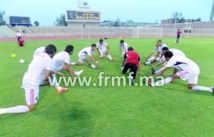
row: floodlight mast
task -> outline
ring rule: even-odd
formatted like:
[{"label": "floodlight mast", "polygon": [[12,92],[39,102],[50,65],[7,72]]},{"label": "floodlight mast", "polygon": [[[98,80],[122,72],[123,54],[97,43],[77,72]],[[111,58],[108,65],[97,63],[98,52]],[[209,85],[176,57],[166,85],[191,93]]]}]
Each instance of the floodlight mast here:
[{"label": "floodlight mast", "polygon": [[213,21],[214,11],[214,0],[213,0],[212,9],[211,10],[210,17],[210,21]]}]

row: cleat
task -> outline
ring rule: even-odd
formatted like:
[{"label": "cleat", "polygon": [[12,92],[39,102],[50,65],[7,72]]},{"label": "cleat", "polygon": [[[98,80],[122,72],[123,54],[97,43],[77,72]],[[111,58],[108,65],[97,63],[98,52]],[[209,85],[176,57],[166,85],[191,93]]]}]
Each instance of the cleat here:
[{"label": "cleat", "polygon": [[73,73],[77,76],[80,76],[84,70],[83,69],[81,70]]},{"label": "cleat", "polygon": [[95,69],[96,69],[96,66],[93,64],[91,64],[91,67]]},{"label": "cleat", "polygon": [[156,73],[154,68],[151,68],[152,74],[155,75]]},{"label": "cleat", "polygon": [[62,87],[56,91],[58,92],[56,93],[61,93],[67,91],[69,89],[67,88]]},{"label": "cleat", "polygon": [[70,65],[74,66],[75,64],[76,66],[76,62],[70,62]]},{"label": "cleat", "polygon": [[113,58],[109,61],[113,62],[115,60]]},{"label": "cleat", "polygon": [[212,87],[212,91],[214,94],[214,87]]},{"label": "cleat", "polygon": [[151,78],[149,78],[148,81],[148,85],[151,86],[152,86],[151,82]]},{"label": "cleat", "polygon": [[147,81],[149,86],[154,87],[155,85],[156,84],[152,82],[151,78],[149,78],[148,81]]}]

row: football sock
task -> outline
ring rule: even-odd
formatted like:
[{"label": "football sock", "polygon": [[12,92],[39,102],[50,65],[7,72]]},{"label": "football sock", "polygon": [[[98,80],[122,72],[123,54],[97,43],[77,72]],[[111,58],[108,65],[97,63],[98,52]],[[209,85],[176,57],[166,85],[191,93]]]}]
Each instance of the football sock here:
[{"label": "football sock", "polygon": [[193,85],[192,90],[200,91],[204,91],[213,92],[212,89],[212,88],[201,86],[194,86]]},{"label": "football sock", "polygon": [[147,65],[152,63],[150,62],[152,61],[148,61],[144,63]]},{"label": "football sock", "polygon": [[58,83],[57,80],[56,75],[54,74],[52,74],[52,84],[56,89],[60,89],[61,88]]},{"label": "football sock", "polygon": [[20,113],[29,112],[29,110],[28,106],[17,106],[13,107],[0,109],[0,114],[13,113]]},{"label": "football sock", "polygon": [[70,65],[77,65],[77,63],[75,62],[70,62]]},{"label": "football sock", "polygon": [[110,54],[109,54],[106,56],[110,59],[108,60],[112,60],[112,58]]},{"label": "football sock", "polygon": [[[170,83],[173,79],[170,77],[167,78],[163,80],[165,81],[161,80],[158,81],[154,83],[156,84],[151,85],[154,86],[164,86],[162,85]],[[163,84],[163,82],[164,82],[164,83]]]}]

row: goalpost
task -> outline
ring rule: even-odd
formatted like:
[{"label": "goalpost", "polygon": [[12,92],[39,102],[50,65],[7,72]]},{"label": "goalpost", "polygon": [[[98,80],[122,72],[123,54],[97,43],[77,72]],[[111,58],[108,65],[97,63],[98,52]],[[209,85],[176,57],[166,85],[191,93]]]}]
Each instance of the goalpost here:
[{"label": "goalpost", "polygon": [[163,29],[160,27],[140,27],[136,28],[133,28],[132,33],[132,38],[150,38],[148,37],[162,38],[163,33]]}]

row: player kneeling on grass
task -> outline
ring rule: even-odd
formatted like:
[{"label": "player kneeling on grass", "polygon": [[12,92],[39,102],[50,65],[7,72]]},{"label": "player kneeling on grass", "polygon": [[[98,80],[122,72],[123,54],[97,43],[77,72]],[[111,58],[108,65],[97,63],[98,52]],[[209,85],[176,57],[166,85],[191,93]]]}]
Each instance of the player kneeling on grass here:
[{"label": "player kneeling on grass", "polygon": [[22,83],[22,85],[25,91],[25,97],[27,105],[23,105],[7,108],[0,108],[0,114],[11,113],[22,113],[31,111],[35,109],[39,96],[39,85],[44,82],[43,81],[45,76],[45,80],[48,81],[48,76],[50,75],[52,67],[52,58],[56,52],[56,48],[54,45],[50,45],[46,47],[45,52],[46,53],[42,53],[34,57],[29,66],[27,71],[24,75]]},{"label": "player kneeling on grass", "polygon": [[[95,69],[96,68],[98,67],[98,62],[95,56],[94,57],[94,52],[96,49],[96,44],[92,44],[91,47],[87,47],[81,50],[78,54],[79,62],[77,63],[75,63],[75,65],[79,65],[79,66],[84,64],[85,61],[89,66],[90,66]],[[90,62],[87,58],[88,55],[91,59],[96,65],[95,65],[91,63]]]},{"label": "player kneeling on grass", "polygon": [[172,52],[170,51],[166,51],[164,54],[165,59],[168,61],[165,67],[155,75],[153,76],[154,78],[158,76],[163,74],[166,70],[172,67],[174,70],[173,74],[169,77],[165,79],[162,81],[152,82],[150,78],[148,81],[148,84],[153,87],[162,85],[167,84],[171,82],[175,79],[180,79],[189,81],[188,82],[188,88],[194,90],[199,91],[203,91],[214,92],[214,88],[213,87],[209,88],[209,87],[198,86],[196,85],[198,81],[198,77],[200,73],[200,70],[197,64],[191,60],[183,56],[180,56],[174,57]]},{"label": "player kneeling on grass", "polygon": [[98,53],[99,53],[99,57],[102,58],[105,56],[103,55],[107,55],[107,56],[111,62],[112,60],[113,62],[113,59],[109,53],[109,48],[108,44],[104,41],[102,40],[104,39],[100,39],[98,43],[96,44]]},{"label": "player kneeling on grass", "polygon": [[[83,71],[84,70],[78,71],[74,71],[72,67],[70,65],[70,55],[74,54],[73,53],[73,51],[74,47],[71,45],[67,45],[69,46],[66,46],[65,50],[58,53],[53,57],[53,70],[54,72],[58,72],[62,70],[65,70],[69,72],[73,80],[76,74],[76,76],[80,76]],[[60,87],[56,81],[56,77],[55,74],[52,74],[52,77],[51,77],[54,83],[54,85],[57,89],[57,92],[60,93],[64,91],[66,91],[69,89],[67,88]]]},{"label": "player kneeling on grass", "polygon": [[[186,57],[184,53],[181,51],[177,49],[169,49],[168,47],[164,47],[163,49],[162,47],[162,51],[163,55],[166,51],[171,51],[173,53],[173,57],[181,56]],[[156,74],[164,68],[165,67],[160,68],[159,70],[155,70],[155,67],[159,66],[163,64],[164,64],[164,67],[167,63],[167,61],[163,56],[164,60],[163,61],[157,64],[152,66],[151,70],[153,75]]]},{"label": "player kneeling on grass", "polygon": [[127,43],[123,40],[120,40],[119,49],[122,55],[123,58],[125,54],[127,51],[128,53],[128,47],[129,47]]},{"label": "player kneeling on grass", "polygon": [[129,51],[125,53],[123,62],[122,63],[122,67],[121,69],[123,74],[125,74],[126,73],[128,69],[130,69],[131,77],[129,79],[132,85],[134,85],[134,79],[135,81],[137,70],[140,76],[140,62],[139,64],[140,58],[137,52],[133,51],[134,49],[131,47],[129,47],[128,50]]},{"label": "player kneeling on grass", "polygon": [[[160,62],[163,61],[163,57],[162,59],[163,55],[162,52],[162,48],[167,47],[167,45],[162,43],[162,40],[158,40],[156,43],[156,46],[153,50],[148,56],[146,59],[146,62],[145,60],[144,65],[147,65],[155,62],[158,61]],[[156,54],[153,56],[152,56],[155,52]]]}]

